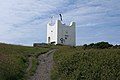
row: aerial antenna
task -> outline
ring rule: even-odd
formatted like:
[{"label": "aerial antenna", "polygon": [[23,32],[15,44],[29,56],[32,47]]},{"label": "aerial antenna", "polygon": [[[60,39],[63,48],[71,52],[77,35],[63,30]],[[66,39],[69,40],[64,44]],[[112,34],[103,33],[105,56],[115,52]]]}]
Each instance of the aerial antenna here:
[{"label": "aerial antenna", "polygon": [[60,15],[60,19],[62,22],[63,18],[62,20],[62,14],[60,12],[59,17]]},{"label": "aerial antenna", "polygon": [[63,21],[63,18],[60,10],[58,10],[59,16],[60,16],[60,20]]}]

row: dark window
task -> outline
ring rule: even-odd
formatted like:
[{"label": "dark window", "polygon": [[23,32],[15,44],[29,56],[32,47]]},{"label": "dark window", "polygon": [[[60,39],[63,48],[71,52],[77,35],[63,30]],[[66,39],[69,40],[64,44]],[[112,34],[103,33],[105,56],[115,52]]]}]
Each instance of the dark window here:
[{"label": "dark window", "polygon": [[66,34],[68,34],[68,31],[66,29]]},{"label": "dark window", "polygon": [[50,42],[50,37],[48,37],[48,42]]},{"label": "dark window", "polygon": [[68,39],[69,36],[67,35],[65,35],[65,39]]}]

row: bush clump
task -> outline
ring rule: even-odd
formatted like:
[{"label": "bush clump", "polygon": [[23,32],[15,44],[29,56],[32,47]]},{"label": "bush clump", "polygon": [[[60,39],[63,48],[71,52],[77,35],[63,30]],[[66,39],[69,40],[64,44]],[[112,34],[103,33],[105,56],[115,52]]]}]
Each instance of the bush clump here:
[{"label": "bush clump", "polygon": [[113,45],[108,43],[109,42],[100,42],[96,43],[92,43],[87,45],[88,44],[84,44],[83,47],[85,48],[89,48],[87,49],[91,48],[102,49],[110,48],[114,46]]}]

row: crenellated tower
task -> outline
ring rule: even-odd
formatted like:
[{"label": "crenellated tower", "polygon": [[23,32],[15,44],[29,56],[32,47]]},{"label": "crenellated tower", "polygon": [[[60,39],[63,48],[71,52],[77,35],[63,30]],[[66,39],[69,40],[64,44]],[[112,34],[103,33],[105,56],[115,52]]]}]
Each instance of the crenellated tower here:
[{"label": "crenellated tower", "polygon": [[76,44],[76,29],[75,31],[76,23],[75,22],[71,22],[70,25],[63,24],[61,20],[56,20],[55,23],[51,22],[50,21],[47,25],[47,43],[59,44],[66,45],[75,46]]}]

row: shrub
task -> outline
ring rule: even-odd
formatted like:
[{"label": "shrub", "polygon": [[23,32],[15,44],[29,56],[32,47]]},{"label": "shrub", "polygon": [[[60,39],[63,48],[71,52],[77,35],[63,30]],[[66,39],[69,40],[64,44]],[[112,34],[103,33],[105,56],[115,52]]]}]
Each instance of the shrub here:
[{"label": "shrub", "polygon": [[112,47],[114,45],[107,43],[109,42],[100,42],[96,43],[92,43],[88,45],[86,44],[82,45],[85,47],[83,48],[89,48],[87,49],[91,48],[94,48],[103,49]]}]

